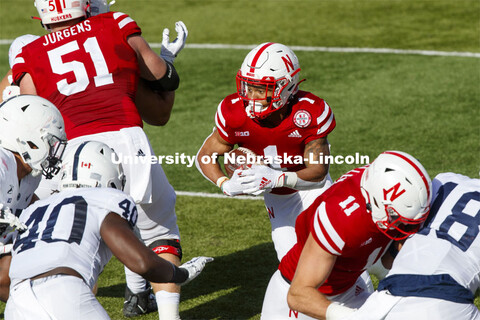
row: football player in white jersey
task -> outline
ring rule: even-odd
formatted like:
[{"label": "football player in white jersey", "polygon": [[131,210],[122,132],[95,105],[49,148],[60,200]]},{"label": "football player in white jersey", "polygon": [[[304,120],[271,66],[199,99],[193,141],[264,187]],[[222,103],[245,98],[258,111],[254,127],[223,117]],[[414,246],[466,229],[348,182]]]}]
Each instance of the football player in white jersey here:
[{"label": "football player in white jersey", "polygon": [[60,192],[37,202],[22,212],[19,219],[28,226],[28,230],[18,235],[14,241],[12,260],[10,271],[12,282],[5,313],[7,319],[17,320],[24,319],[111,319],[92,293],[92,289],[104,267],[113,254],[131,270],[154,282],[170,282],[185,284],[200,274],[206,263],[214,259],[207,257],[196,257],[179,267],[168,261],[159,257],[139,240],[132,229],[137,220],[137,208],[133,198],[122,191],[125,184],[125,177],[120,163],[114,164],[116,154],[104,143],[88,140],[66,154],[60,174],[61,176]]},{"label": "football player in white jersey", "polygon": [[[19,95],[0,104],[0,206],[14,212],[25,208],[37,199],[34,193],[40,182],[42,174],[49,179],[59,171],[61,158],[66,144],[66,138],[63,119],[57,108],[47,100],[38,96],[26,95]],[[0,240],[0,251],[2,255],[0,259],[0,300],[5,301],[8,297],[8,290],[10,282],[8,276],[8,271],[11,257],[8,253],[11,249],[10,239],[11,233],[3,234]]]},{"label": "football player in white jersey", "polygon": [[[58,31],[68,32],[68,28],[83,22],[88,24],[94,21],[109,21],[113,25],[98,23],[92,28],[87,40],[76,38],[86,33],[72,33],[63,45],[56,41],[57,49],[43,46],[41,50],[33,49],[35,59],[26,58],[28,47],[38,41],[28,44],[16,56],[14,67],[24,63],[29,66],[28,74],[33,75],[35,60],[40,53],[50,52],[48,58],[37,65],[44,65],[55,74],[67,77],[71,75],[54,70],[58,64],[57,58],[63,56],[61,64],[80,63],[83,73],[73,81],[73,86],[84,82],[97,83],[98,75],[97,70],[84,70],[83,66],[92,66],[92,55],[84,50],[73,50],[81,56],[68,55],[68,62],[61,52],[66,45],[93,40],[100,43],[97,54],[104,56],[93,60],[103,60],[101,69],[107,71],[109,80],[100,86],[88,86],[78,91],[66,93],[62,90],[47,94],[39,89],[44,84],[52,88],[57,88],[57,81],[42,71],[29,82],[29,76],[14,77],[14,81],[21,82],[22,93],[34,93],[47,98],[55,103],[68,121],[66,131],[69,138],[69,147],[74,148],[85,140],[100,140],[112,147],[122,157],[135,158],[135,163],[125,164],[124,168],[130,177],[125,189],[139,205],[139,220],[136,227],[142,240],[161,256],[180,265],[182,256],[180,238],[175,210],[176,194],[159,163],[151,164],[142,162],[154,154],[151,145],[142,128],[142,120],[152,125],[164,125],[168,122],[173,105],[175,87],[179,79],[173,64],[175,58],[184,46],[188,33],[186,26],[180,21],[174,25],[179,37],[170,41],[168,28],[163,31],[161,58],[148,45],[142,37],[136,22],[127,15],[120,12],[105,13],[109,10],[106,0],[68,0],[60,1],[36,0],[35,5],[44,26],[52,31],[48,36],[54,36]],[[151,284],[154,294],[146,280],[126,269],[126,282],[124,315],[133,316],[157,310],[157,303],[160,319],[171,320],[179,318],[180,287],[171,283]],[[41,198],[47,197],[58,188],[58,179],[48,181],[42,180],[36,194]],[[83,117],[88,127],[82,132],[73,133],[70,129],[80,123],[72,118]],[[121,57],[108,51],[113,49],[128,52],[133,48],[138,59]],[[122,108],[117,112],[109,112],[106,106],[116,108],[124,103],[131,108]],[[131,84],[139,82],[135,93]],[[52,51],[60,54],[51,60]],[[83,95],[84,101],[78,99],[78,95]],[[140,68],[139,73],[130,68]],[[90,108],[85,112],[78,108]],[[105,116],[109,119],[98,119]]]},{"label": "football player in white jersey", "polygon": [[474,295],[480,286],[480,179],[473,179],[456,173],[443,173],[436,176],[433,182],[434,199],[429,217],[422,230],[407,240],[395,259],[391,270],[385,279],[380,282],[378,289],[359,310],[344,319],[353,320],[375,320],[379,319],[392,320],[435,320],[439,319],[452,320],[480,320],[480,312],[473,303]]}]

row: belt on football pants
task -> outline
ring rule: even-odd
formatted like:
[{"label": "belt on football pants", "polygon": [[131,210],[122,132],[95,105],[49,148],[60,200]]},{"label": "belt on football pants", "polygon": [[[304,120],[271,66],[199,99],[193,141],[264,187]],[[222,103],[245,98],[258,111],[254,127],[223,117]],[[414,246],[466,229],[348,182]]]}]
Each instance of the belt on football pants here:
[{"label": "belt on football pants", "polygon": [[393,295],[398,296],[411,296],[435,298],[460,303],[473,303],[474,297],[473,293],[468,289],[462,286],[449,275],[448,274],[430,275],[402,274],[394,274],[396,275],[387,276],[385,279],[381,280],[378,286],[378,291],[387,290]]},{"label": "belt on football pants", "polygon": [[42,273],[31,278],[30,279],[31,281],[36,280],[47,277],[57,275],[68,275],[77,277],[83,280],[83,277],[75,270],[71,268],[67,267],[58,267],[44,273]]}]

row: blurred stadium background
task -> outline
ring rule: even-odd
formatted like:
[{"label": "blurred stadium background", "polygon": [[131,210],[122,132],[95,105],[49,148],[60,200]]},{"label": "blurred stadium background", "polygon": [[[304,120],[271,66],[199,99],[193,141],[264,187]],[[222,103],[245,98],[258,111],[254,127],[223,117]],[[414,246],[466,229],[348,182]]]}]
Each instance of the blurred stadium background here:
[{"label": "blurred stadium background", "polygon": [[[144,36],[159,53],[163,28],[168,27],[174,37],[174,21],[183,20],[189,29],[188,43],[175,62],[181,81],[171,119],[165,127],[145,127],[157,155],[194,155],[214,126],[214,115],[220,99],[235,91],[235,74],[249,49],[262,42],[279,42],[294,47],[302,68],[301,76],[307,79],[300,87],[325,99],[333,109],[338,125],[329,138],[334,155],[348,155],[358,153],[373,158],[384,150],[393,149],[409,152],[418,158],[433,177],[440,172],[451,171],[478,178],[480,163],[480,1],[413,0],[337,1],[303,0],[179,0],[173,1],[155,0],[117,1],[110,10],[128,13],[141,26]],[[183,289],[181,311],[182,319],[259,319],[264,290],[277,265],[270,238],[270,227],[262,201],[199,197],[179,192],[177,210],[185,260],[197,255],[208,255],[216,258],[199,278]],[[32,0],[0,0],[0,74],[8,72],[8,48],[12,39],[25,33],[44,34],[39,22],[30,18],[37,15]],[[98,297],[113,319],[122,319],[124,280],[123,267],[113,258],[100,278]],[[179,164],[164,165],[167,176],[177,191],[220,194],[218,188],[206,181],[194,167]],[[333,180],[356,165],[331,165],[331,173]],[[225,44],[223,48],[206,48],[205,44]],[[159,319],[155,313],[138,319]],[[368,48],[400,49],[400,51],[372,50]],[[0,304],[0,318],[3,318],[4,304]],[[476,305],[480,305],[477,292]]]}]

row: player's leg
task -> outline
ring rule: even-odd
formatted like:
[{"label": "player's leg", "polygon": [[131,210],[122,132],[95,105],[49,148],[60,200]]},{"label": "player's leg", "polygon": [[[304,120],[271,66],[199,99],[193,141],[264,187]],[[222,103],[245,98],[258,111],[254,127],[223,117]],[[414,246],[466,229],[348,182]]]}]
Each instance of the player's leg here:
[{"label": "player's leg", "polygon": [[279,262],[287,252],[294,246],[297,241],[295,230],[295,223],[297,215],[299,214],[302,207],[301,198],[298,192],[292,194],[280,195],[269,193],[265,193],[264,197],[265,205],[271,225],[272,231],[272,239],[277,255]]},{"label": "player's leg", "polygon": [[322,193],[331,185],[331,179],[328,179],[324,187],[320,189],[316,189],[300,191],[291,194],[281,195],[273,193],[265,193],[264,197],[266,210],[271,223],[272,231],[272,240],[277,253],[277,257],[280,262],[283,257],[293,246],[296,242],[295,224],[297,216],[304,210]]},{"label": "player's leg", "polygon": [[[180,244],[180,238],[175,211],[176,194],[167,179],[162,168],[159,164],[154,164],[151,168],[152,180],[152,203],[148,204],[141,204],[137,206],[139,214],[137,225],[141,238],[145,244],[161,257],[179,266],[181,261],[182,252]],[[151,283],[156,299],[160,319],[179,319],[180,286],[175,284],[155,283]]]}]

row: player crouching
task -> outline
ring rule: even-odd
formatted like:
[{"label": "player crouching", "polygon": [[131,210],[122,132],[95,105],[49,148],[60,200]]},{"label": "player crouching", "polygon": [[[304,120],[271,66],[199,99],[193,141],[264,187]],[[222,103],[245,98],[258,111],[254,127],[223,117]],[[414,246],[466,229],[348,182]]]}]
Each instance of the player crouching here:
[{"label": "player crouching", "polygon": [[206,263],[214,259],[207,257],[196,257],[179,267],[159,257],[139,240],[132,231],[137,219],[137,209],[131,197],[122,191],[125,184],[125,178],[121,164],[113,164],[112,157],[116,157],[112,149],[100,142],[88,141],[81,144],[66,155],[61,173],[61,192],[43,200],[37,202],[22,212],[20,219],[29,229],[16,237],[14,243],[10,273],[11,282],[10,293],[5,312],[6,318],[15,319],[110,319],[91,291],[99,275],[113,254],[131,270],[154,282],[169,282],[184,284],[190,281],[200,274]]}]

